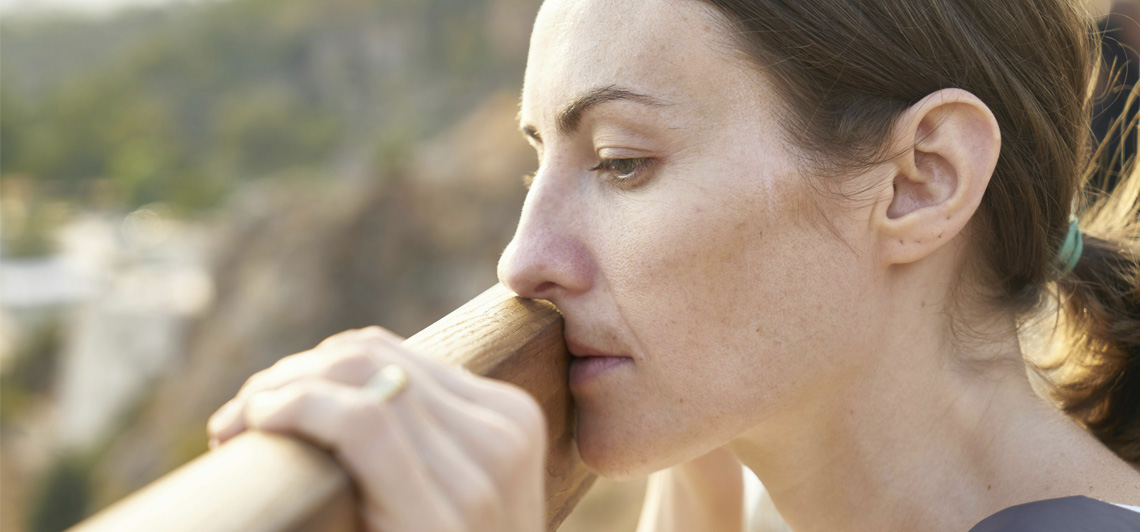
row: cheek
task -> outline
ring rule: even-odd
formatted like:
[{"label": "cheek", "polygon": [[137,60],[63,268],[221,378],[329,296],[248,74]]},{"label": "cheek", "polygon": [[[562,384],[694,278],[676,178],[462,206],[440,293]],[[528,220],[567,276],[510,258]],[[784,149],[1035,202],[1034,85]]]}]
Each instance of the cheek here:
[{"label": "cheek", "polygon": [[[724,327],[741,326],[732,310],[742,303],[741,287],[747,282],[753,256],[747,249],[762,243],[767,225],[758,220],[747,220],[731,216],[713,202],[703,204],[695,203],[671,209],[669,215],[655,219],[654,230],[642,232],[624,244],[630,249],[608,280],[624,316],[637,322],[637,329],[671,337],[699,338],[708,322],[721,323]],[[660,343],[658,337],[639,338],[650,344]]]},{"label": "cheek", "polygon": [[718,324],[717,328],[738,328],[747,324],[741,309],[754,306],[750,300],[756,278],[773,269],[772,256],[765,257],[764,247],[779,244],[780,221],[775,210],[780,201],[748,187],[726,190],[716,187],[678,186],[659,194],[669,196],[670,201],[647,201],[633,207],[619,210],[623,220],[613,222],[613,226],[633,228],[628,233],[609,241],[612,245],[599,254],[610,259],[600,266],[616,302],[634,330],[642,333],[637,339],[649,345],[660,344],[659,336],[695,338],[703,337],[709,323]]},{"label": "cheek", "polygon": [[[622,313],[627,319],[635,321],[635,330],[656,335],[669,330],[671,335],[692,336],[699,331],[700,324],[693,320],[709,309],[711,301],[723,297],[735,297],[733,288],[741,281],[737,276],[745,270],[747,257],[739,251],[749,240],[761,238],[764,232],[753,224],[724,219],[723,213],[718,213],[714,201],[703,203],[696,202],[673,206],[660,212],[641,212],[636,226],[642,227],[620,241],[621,250],[614,254],[609,268],[603,267],[607,282]],[[722,314],[722,305],[714,305],[711,309]],[[638,339],[651,343],[656,343],[651,336]],[[696,193],[701,199],[712,200],[706,194]],[[725,300],[724,305],[732,305],[732,300]],[[718,227],[727,222],[729,227]]]},{"label": "cheek", "polygon": [[812,389],[827,389],[820,380],[843,370],[836,347],[849,345],[858,328],[850,310],[858,304],[860,283],[851,248],[815,218],[814,192],[794,173],[766,173],[755,168],[735,174],[724,172],[702,185],[675,179],[639,195],[635,191],[600,202],[591,210],[589,239],[609,301],[615,306],[621,323],[612,324],[638,357],[632,378],[598,396],[579,398],[579,448],[588,464],[610,477],[646,473],[698,456],[761,424],[774,420]]},{"label": "cheek", "polygon": [[684,404],[686,409],[701,410],[701,414],[734,415],[740,423],[752,422],[737,415],[784,394],[784,386],[805,382],[816,368],[829,362],[826,351],[840,334],[850,334],[844,320],[858,285],[851,269],[849,248],[804,213],[815,213],[814,208],[803,208],[809,191],[792,175],[768,175],[731,189],[695,190],[673,196],[687,200],[627,211],[631,218],[621,226],[639,228],[620,240],[620,247],[605,255],[615,259],[602,267],[614,299],[644,358],[662,404]]}]

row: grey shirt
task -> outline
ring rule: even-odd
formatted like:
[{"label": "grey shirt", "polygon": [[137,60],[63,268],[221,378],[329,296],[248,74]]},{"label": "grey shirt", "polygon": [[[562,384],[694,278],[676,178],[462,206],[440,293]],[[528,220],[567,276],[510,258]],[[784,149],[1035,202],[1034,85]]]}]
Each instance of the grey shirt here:
[{"label": "grey shirt", "polygon": [[973,527],[969,532],[1140,532],[1140,513],[1123,507],[1082,496],[1073,496],[1061,498],[1045,500],[1014,506],[1001,511],[987,518]]}]

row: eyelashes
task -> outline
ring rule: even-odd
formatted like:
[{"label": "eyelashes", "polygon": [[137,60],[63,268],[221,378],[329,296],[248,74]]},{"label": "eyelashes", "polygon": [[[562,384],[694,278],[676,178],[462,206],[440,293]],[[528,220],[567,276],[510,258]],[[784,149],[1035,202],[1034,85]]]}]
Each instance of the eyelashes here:
[{"label": "eyelashes", "polygon": [[[601,159],[597,165],[587,170],[597,173],[607,181],[620,188],[627,189],[635,187],[643,182],[655,160],[651,158],[615,158],[611,159]],[[537,174],[531,172],[522,177],[523,186],[529,191]]]},{"label": "eyelashes", "polygon": [[610,181],[623,188],[631,188],[642,181],[642,177],[646,174],[653,160],[649,158],[622,158],[618,159],[601,159],[598,165],[590,169],[591,171],[605,174]]}]

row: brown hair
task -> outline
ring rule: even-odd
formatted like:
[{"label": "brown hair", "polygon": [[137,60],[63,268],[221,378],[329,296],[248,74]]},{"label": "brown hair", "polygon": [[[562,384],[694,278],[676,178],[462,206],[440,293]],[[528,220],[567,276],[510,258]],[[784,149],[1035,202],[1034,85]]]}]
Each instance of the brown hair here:
[{"label": "brown hair", "polygon": [[882,161],[892,125],[903,111],[931,93],[944,88],[966,89],[986,103],[997,118],[1003,139],[999,162],[975,218],[974,245],[984,284],[996,294],[995,302],[1024,316],[1039,309],[1054,286],[1066,315],[1068,347],[1063,361],[1043,369],[1056,378],[1052,390],[1060,405],[1125,460],[1140,464],[1140,263],[1140,240],[1136,218],[1140,171],[1134,170],[1115,193],[1083,212],[1084,253],[1074,271],[1054,282],[1059,270],[1051,263],[1065,238],[1082,184],[1101,167],[1090,154],[1088,105],[1094,44],[1083,8],[1067,0],[731,0],[705,0],[724,19],[740,50],[772,77],[787,106],[786,127],[816,166],[839,174]]}]

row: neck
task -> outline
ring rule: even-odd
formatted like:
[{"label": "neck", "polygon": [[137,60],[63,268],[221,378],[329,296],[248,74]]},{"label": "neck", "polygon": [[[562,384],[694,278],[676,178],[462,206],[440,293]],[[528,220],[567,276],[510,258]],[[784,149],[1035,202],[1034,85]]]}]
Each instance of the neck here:
[{"label": "neck", "polygon": [[1085,495],[1118,503],[1121,493],[1140,493],[1136,472],[1033,392],[1023,365],[1013,316],[983,333],[990,342],[968,349],[943,340],[945,324],[931,317],[942,314],[916,305],[912,312],[890,312],[909,321],[887,324],[882,331],[906,331],[894,337],[884,333],[873,364],[843,368],[842,375],[813,388],[826,393],[809,394],[777,419],[768,419],[731,442],[728,447],[760,477],[786,521],[797,531],[832,530],[966,530],[987,516],[1015,504],[1070,495]]}]

